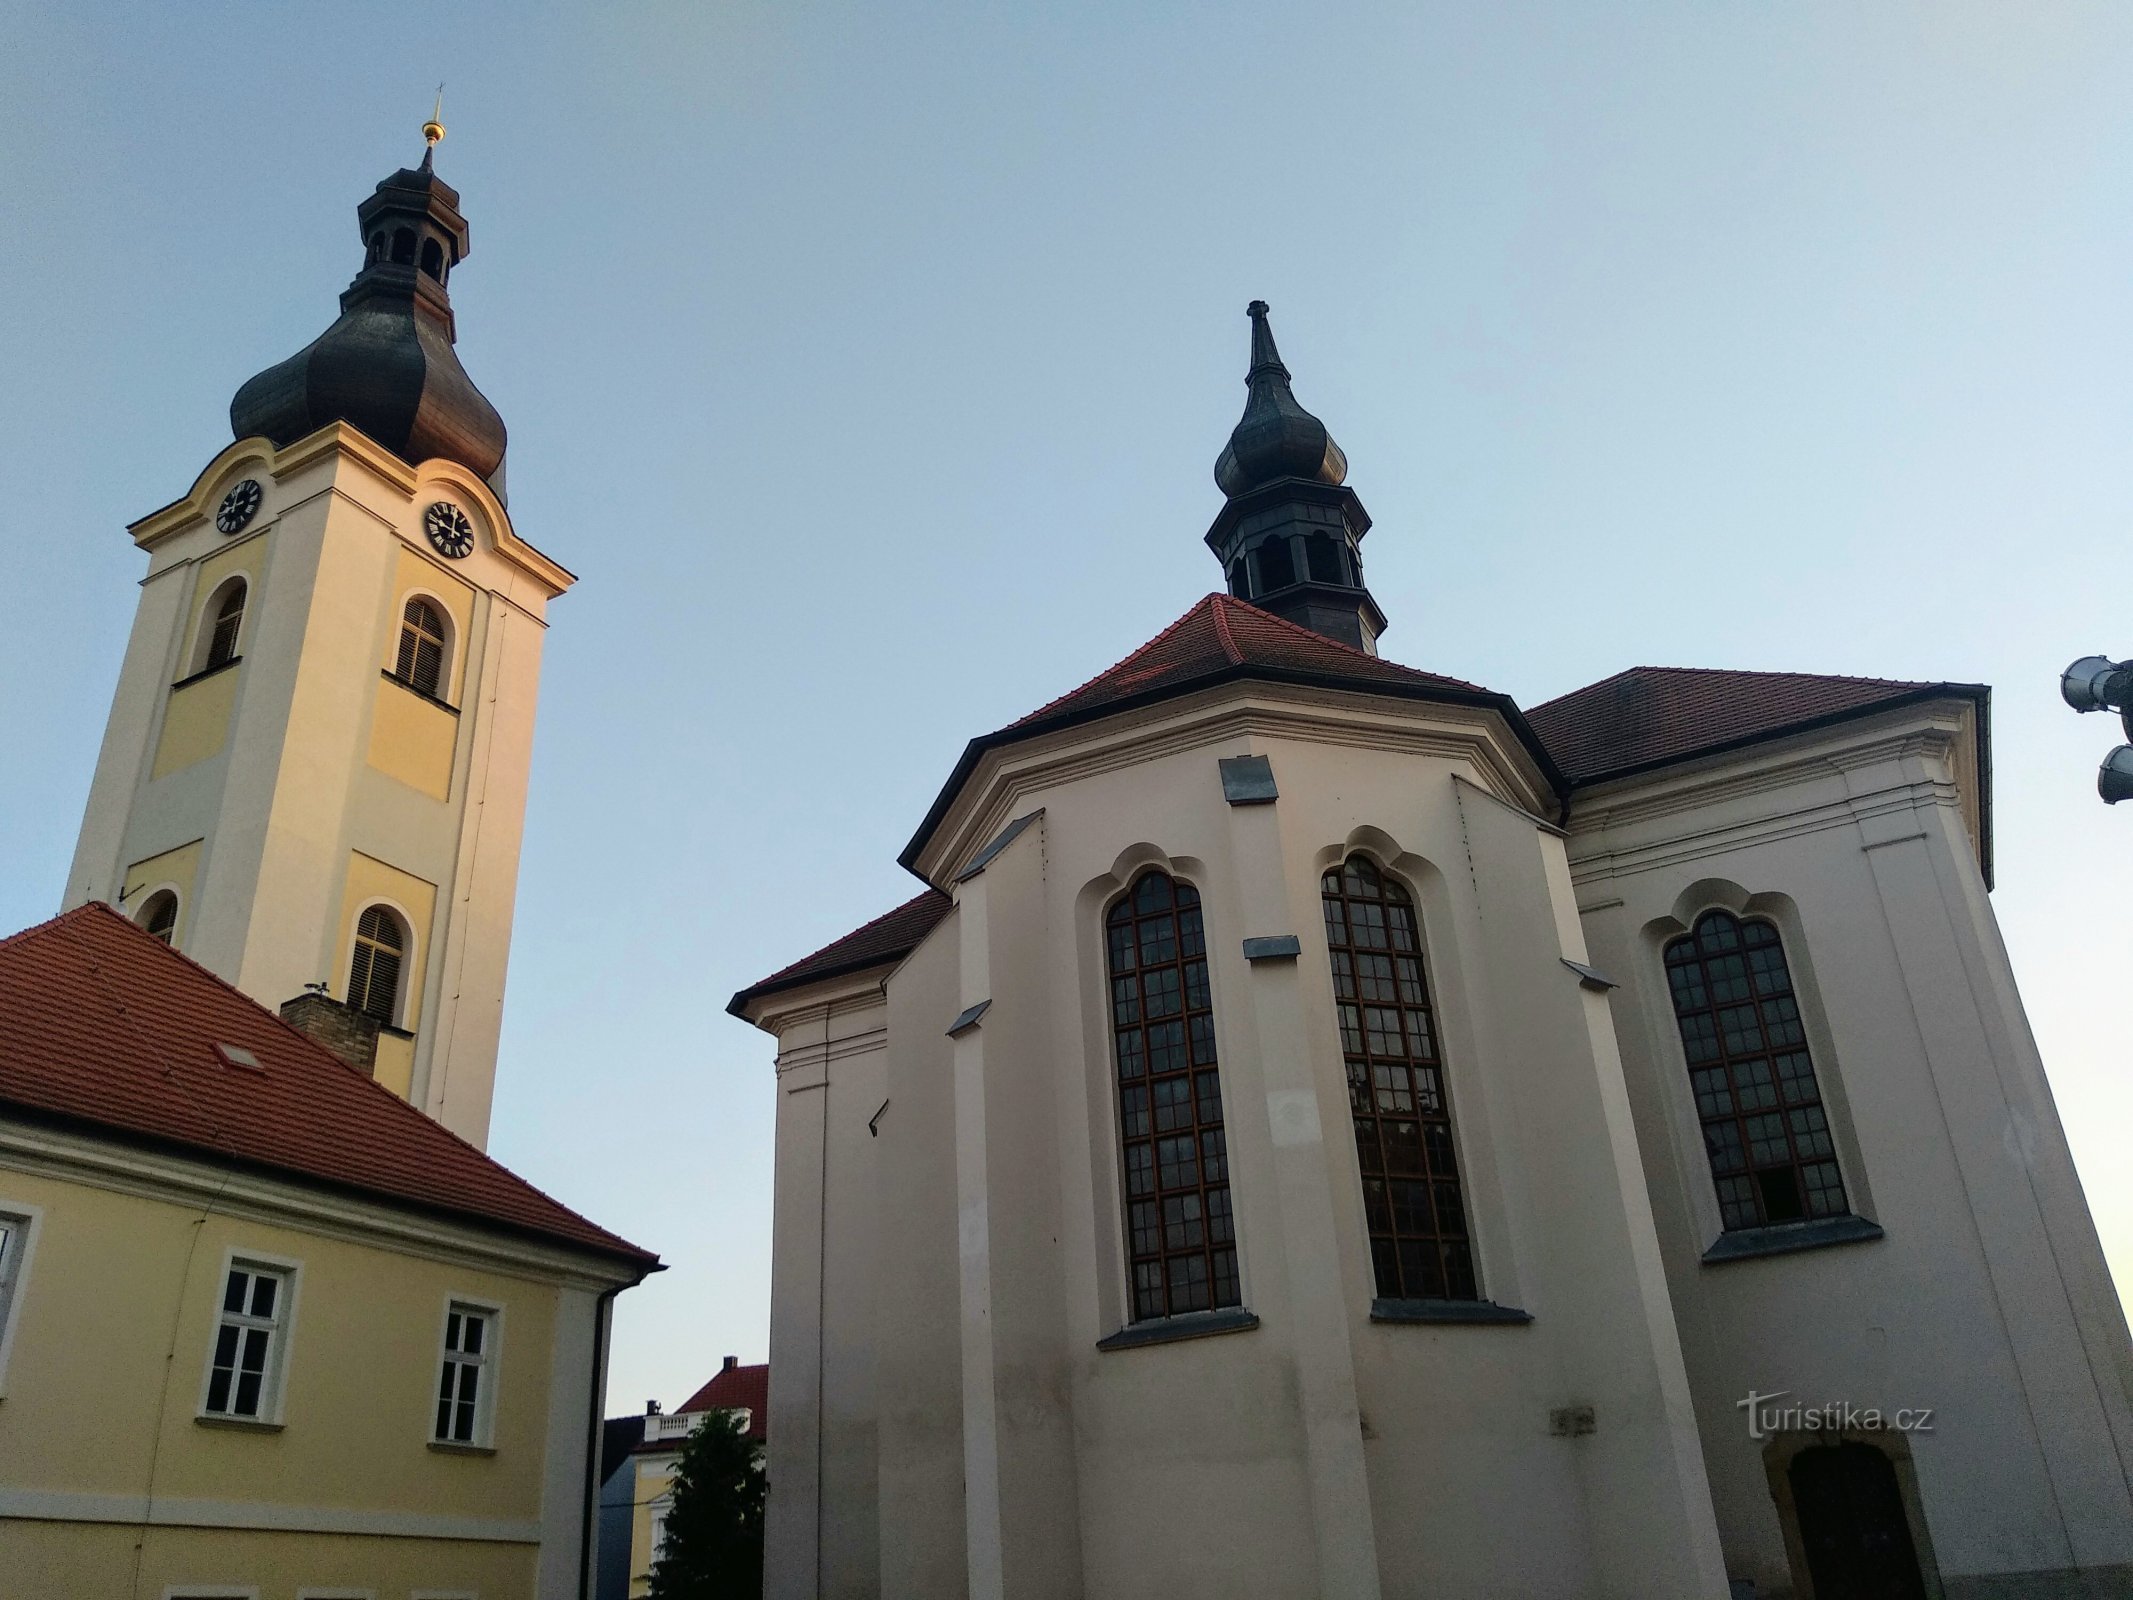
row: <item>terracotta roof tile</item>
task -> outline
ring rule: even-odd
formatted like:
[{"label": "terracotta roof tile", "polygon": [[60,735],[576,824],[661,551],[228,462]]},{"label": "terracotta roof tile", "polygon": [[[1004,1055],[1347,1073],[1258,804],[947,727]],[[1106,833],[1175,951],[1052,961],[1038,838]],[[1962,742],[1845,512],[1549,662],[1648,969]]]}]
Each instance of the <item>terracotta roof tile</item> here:
[{"label": "terracotta roof tile", "polygon": [[718,1409],[747,1409],[750,1415],[746,1436],[760,1442],[766,1438],[767,1394],[769,1367],[766,1363],[724,1368],[678,1408],[677,1413],[690,1413]]},{"label": "terracotta roof tile", "polygon": [[[559,1204],[332,1054],[212,973],[150,936],[108,906],[93,902],[0,942],[0,1109],[52,1116],[438,1212],[488,1223],[653,1266],[657,1258]],[[220,1043],[243,1047],[262,1064],[259,1072],[226,1065],[215,1049]]]},{"label": "terracotta roof tile", "polygon": [[929,888],[901,905],[737,993],[726,1009],[737,1017],[752,999],[828,978],[899,960],[917,946],[953,905],[948,895]]},{"label": "terracotta roof tile", "polygon": [[1093,679],[1013,723],[1004,732],[1079,716],[1132,698],[1185,688],[1196,681],[1250,666],[1334,678],[1481,693],[1478,685],[1413,669],[1340,643],[1223,593],[1210,594],[1144,646]]},{"label": "terracotta roof tile", "polygon": [[1566,776],[1575,784],[1664,764],[1942,690],[1974,694],[1967,686],[1793,673],[1638,667],[1559,697],[1527,712],[1528,721]]}]

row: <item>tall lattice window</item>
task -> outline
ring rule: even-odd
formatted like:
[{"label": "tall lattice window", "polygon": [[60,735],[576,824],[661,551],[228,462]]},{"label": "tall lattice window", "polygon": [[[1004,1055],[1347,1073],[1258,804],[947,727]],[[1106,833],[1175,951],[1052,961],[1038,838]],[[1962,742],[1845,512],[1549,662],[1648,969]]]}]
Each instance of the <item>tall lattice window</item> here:
[{"label": "tall lattice window", "polygon": [[1197,890],[1151,868],[1107,914],[1107,938],[1125,1194],[1126,1248],[1135,1321],[1241,1304],[1241,1296],[1202,914]]},{"label": "tall lattice window", "polygon": [[247,595],[247,587],[242,581],[229,584],[214,609],[208,646],[201,670],[213,670],[237,660],[238,646]]},{"label": "tall lattice window", "polygon": [[347,1003],[389,1027],[396,1022],[406,937],[399,920],[384,906],[371,906],[362,913],[358,923],[351,966]]},{"label": "tall lattice window", "polygon": [[1725,1230],[1848,1214],[1847,1199],[1780,936],[1772,924],[1715,910],[1700,917],[1692,931],[1666,945],[1667,973]]},{"label": "tall lattice window", "polygon": [[446,625],[437,607],[421,597],[411,597],[405,604],[394,673],[395,677],[420,693],[435,698],[440,697],[445,661]]},{"label": "tall lattice window", "polygon": [[1436,1027],[1424,970],[1418,920],[1411,895],[1366,858],[1358,855],[1322,877],[1322,899],[1377,1292],[1382,1299],[1478,1299],[1478,1289]]},{"label": "tall lattice window", "polygon": [[438,1400],[432,1437],[439,1442],[486,1445],[492,1433],[496,1309],[453,1301],[447,1309]]}]

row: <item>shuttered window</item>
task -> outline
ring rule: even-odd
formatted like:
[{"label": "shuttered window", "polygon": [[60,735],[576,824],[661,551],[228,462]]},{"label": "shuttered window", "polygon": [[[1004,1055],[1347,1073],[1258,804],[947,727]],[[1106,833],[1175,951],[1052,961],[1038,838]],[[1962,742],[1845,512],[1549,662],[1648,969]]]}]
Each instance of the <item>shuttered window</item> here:
[{"label": "shuttered window", "polygon": [[396,678],[420,693],[436,699],[441,696],[445,656],[445,624],[437,608],[426,600],[414,596],[405,605],[395,668]]},{"label": "shuttered window", "polygon": [[1715,910],[1700,917],[1692,931],[1666,945],[1667,975],[1725,1230],[1733,1230],[1849,1214],[1846,1194],[1780,935],[1770,923]]},{"label": "shuttered window", "polygon": [[348,990],[348,1004],[388,1026],[395,1024],[405,944],[405,933],[396,917],[384,907],[374,906],[364,910],[358,924]]},{"label": "shuttered window", "polygon": [[1241,1298],[1210,990],[1200,900],[1195,888],[1151,868],[1108,913],[1106,928],[1126,1212],[1126,1248],[1134,1321],[1238,1305]]},{"label": "shuttered window", "polygon": [[1479,1299],[1479,1293],[1442,1063],[1440,1034],[1431,1003],[1413,897],[1367,858],[1357,855],[1322,877],[1322,900],[1377,1293],[1382,1299]]},{"label": "shuttered window", "polygon": [[172,943],[177,919],[178,903],[176,894],[169,890],[162,890],[151,896],[144,906],[139,918],[140,924],[149,934],[167,944]]},{"label": "shuttered window", "polygon": [[247,587],[242,582],[231,585],[215,610],[209,645],[202,670],[212,670],[224,666],[237,659],[237,650],[246,601]]}]

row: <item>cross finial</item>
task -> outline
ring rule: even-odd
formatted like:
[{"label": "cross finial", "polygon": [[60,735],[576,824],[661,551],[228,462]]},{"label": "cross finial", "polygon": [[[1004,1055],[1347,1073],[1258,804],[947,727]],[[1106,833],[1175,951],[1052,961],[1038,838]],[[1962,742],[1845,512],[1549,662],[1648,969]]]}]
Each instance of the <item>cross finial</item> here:
[{"label": "cross finial", "polygon": [[445,136],[446,130],[441,121],[441,104],[444,85],[441,81],[437,89],[436,99],[431,118],[422,126],[422,134],[428,147],[433,149]]}]

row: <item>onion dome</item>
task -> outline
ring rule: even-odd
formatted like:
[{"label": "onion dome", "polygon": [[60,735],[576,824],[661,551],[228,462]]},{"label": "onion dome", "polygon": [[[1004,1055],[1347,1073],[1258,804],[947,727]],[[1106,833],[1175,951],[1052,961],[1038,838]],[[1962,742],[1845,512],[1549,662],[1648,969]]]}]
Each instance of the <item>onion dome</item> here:
[{"label": "onion dome", "polygon": [[1233,500],[1280,478],[1302,478],[1336,486],[1345,482],[1347,460],[1322,422],[1299,406],[1290,389],[1290,374],[1280,358],[1268,320],[1269,305],[1255,299],[1247,308],[1252,324],[1251,364],[1247,378],[1249,396],[1245,410],[1213,469],[1218,486]]},{"label": "onion dome", "polygon": [[434,144],[444,131],[434,119],[423,129],[430,145],[418,168],[395,171],[357,209],[365,253],[362,269],[340,297],[341,315],[319,338],[291,357],[249,379],[231,404],[231,424],[236,438],[262,435],[282,447],[334,421],[344,421],[413,466],[441,456],[473,469],[501,493],[507,435],[502,418],[465,372],[453,348],[456,332],[447,286],[450,273],[468,252],[469,230],[459,210],[459,195],[433,171]]}]

